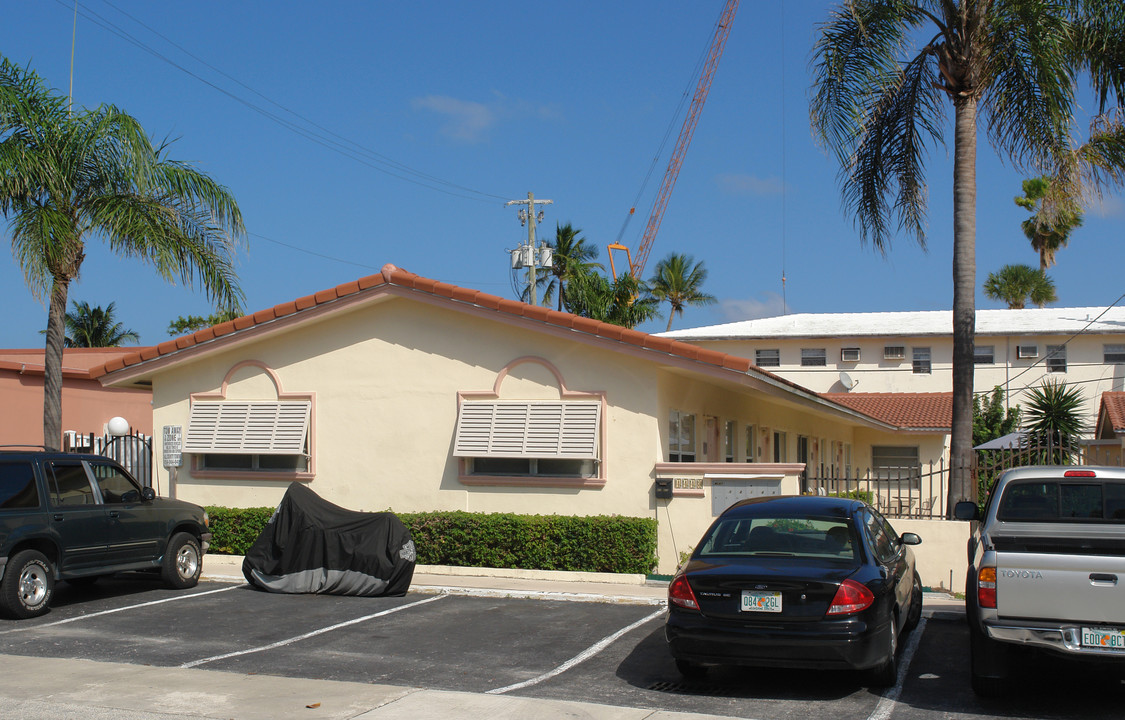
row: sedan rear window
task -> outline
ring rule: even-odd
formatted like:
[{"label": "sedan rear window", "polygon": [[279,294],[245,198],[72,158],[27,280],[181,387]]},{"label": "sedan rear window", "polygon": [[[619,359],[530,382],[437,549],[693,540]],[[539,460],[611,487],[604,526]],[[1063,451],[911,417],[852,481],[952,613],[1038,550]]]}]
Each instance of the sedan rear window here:
[{"label": "sedan rear window", "polygon": [[837,517],[745,517],[720,519],[701,542],[698,557],[721,556],[779,556],[810,557],[857,561],[855,536],[847,520]]},{"label": "sedan rear window", "polygon": [[1113,482],[1082,482],[1035,481],[1009,484],[1001,499],[997,514],[999,520],[1007,522],[1104,522],[1125,523],[1125,483]]}]

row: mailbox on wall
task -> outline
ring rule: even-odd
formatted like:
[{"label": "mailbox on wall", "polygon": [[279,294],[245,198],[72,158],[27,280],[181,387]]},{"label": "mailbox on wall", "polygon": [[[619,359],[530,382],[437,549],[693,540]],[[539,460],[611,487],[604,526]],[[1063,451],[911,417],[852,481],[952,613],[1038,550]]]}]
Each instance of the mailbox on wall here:
[{"label": "mailbox on wall", "polygon": [[673,496],[673,480],[670,478],[657,478],[655,482],[655,497],[658,499],[671,499]]}]

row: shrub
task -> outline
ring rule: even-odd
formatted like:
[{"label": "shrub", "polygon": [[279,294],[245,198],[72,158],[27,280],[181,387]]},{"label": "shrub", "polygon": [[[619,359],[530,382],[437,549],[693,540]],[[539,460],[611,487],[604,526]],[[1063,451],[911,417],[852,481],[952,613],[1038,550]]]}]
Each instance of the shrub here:
[{"label": "shrub", "polygon": [[840,497],[859,500],[868,504],[874,504],[874,492],[867,490],[857,490],[859,489],[843,492],[833,493],[829,494],[834,497]]},{"label": "shrub", "polygon": [[[468,513],[456,512],[401,513],[397,515],[413,534],[418,564],[597,572],[648,573],[656,566],[657,524],[654,519],[617,516],[594,516],[590,517]],[[274,508],[234,509],[208,506],[207,511],[211,519],[212,551],[217,554],[245,554],[267,523]]]}]

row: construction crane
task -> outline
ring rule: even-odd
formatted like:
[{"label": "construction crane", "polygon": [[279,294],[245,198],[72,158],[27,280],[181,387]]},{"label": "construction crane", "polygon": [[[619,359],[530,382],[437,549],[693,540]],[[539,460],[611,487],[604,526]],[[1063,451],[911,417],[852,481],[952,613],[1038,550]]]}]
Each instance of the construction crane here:
[{"label": "construction crane", "polygon": [[641,280],[648,256],[660,226],[669,198],[674,187],[685,155],[691,141],[733,22],[740,0],[727,0],[716,27],[706,63],[702,69],[692,101],[664,176],[660,191],[655,201],[635,257],[631,253],[628,247],[617,242],[607,246],[613,277],[617,280],[617,273],[614,261],[614,251],[625,251],[629,267],[629,272],[636,280]]}]

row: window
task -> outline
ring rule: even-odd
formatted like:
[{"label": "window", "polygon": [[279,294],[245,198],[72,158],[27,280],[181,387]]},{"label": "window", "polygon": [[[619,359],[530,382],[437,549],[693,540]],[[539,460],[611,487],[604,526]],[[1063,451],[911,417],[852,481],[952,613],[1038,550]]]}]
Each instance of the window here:
[{"label": "window", "polygon": [[801,366],[826,366],[826,350],[823,348],[803,348],[801,351]]},{"label": "window", "polygon": [[843,446],[843,453],[844,455],[843,460],[845,476],[850,475],[852,466],[852,445],[846,442]]},{"label": "window", "polygon": [[919,448],[915,446],[872,446],[872,464],[876,479],[889,480],[910,479],[914,481],[920,480],[921,464],[919,460]]},{"label": "window", "polygon": [[932,369],[931,362],[930,347],[916,347],[912,349],[913,369],[913,374],[931,374]]},{"label": "window", "polygon": [[898,539],[888,523],[876,512],[868,510],[863,512],[861,517],[865,533],[878,562],[885,564],[891,562],[899,551],[899,544]]},{"label": "window", "polygon": [[725,462],[732,463],[736,461],[736,426],[734,421],[726,421],[724,428],[724,458]]},{"label": "window", "polygon": [[1038,357],[1038,349],[1037,345],[1017,345],[1017,358],[1022,359],[1033,359]]},{"label": "window", "polygon": [[755,463],[756,451],[756,429],[754,425],[747,424],[745,427],[744,438],[745,436],[744,455],[744,461],[748,463]]},{"label": "window", "polygon": [[1102,482],[1035,481],[1035,480],[1009,484],[1000,502],[997,514],[1000,519],[1007,522],[1104,522],[1125,523],[1125,483],[1108,481]]},{"label": "window", "polygon": [[775,430],[774,435],[774,463],[781,463],[788,462],[787,447],[787,433]]},{"label": "window", "polygon": [[183,452],[198,455],[200,470],[227,470],[303,472],[308,470],[309,449],[309,424],[311,413],[311,401],[193,401]]},{"label": "window", "polygon": [[11,462],[9,463],[0,463],[0,509],[18,509],[35,508],[40,505],[40,501],[34,469],[30,462]]},{"label": "window", "polygon": [[841,361],[846,362],[858,362],[861,358],[860,348],[856,347],[846,347],[841,349]]},{"label": "window", "polygon": [[597,470],[597,463],[593,460],[562,458],[517,458],[475,457],[470,459],[469,474],[496,476],[587,477],[595,477]]},{"label": "window", "polygon": [[780,367],[780,349],[760,349],[755,351],[755,364],[759,367]]},{"label": "window", "polygon": [[994,346],[990,345],[984,346],[978,345],[974,347],[974,364],[994,364]]},{"label": "window", "polygon": [[90,466],[99,489],[104,503],[128,503],[141,501],[140,487],[131,479],[114,466],[106,463],[91,462]]},{"label": "window", "polygon": [[85,469],[80,461],[59,461],[50,464],[51,478],[53,482],[54,500],[54,505],[65,506],[94,505],[96,501]]},{"label": "window", "polygon": [[884,360],[905,360],[905,346],[884,346]]},{"label": "window", "polygon": [[797,462],[807,464],[809,461],[809,439],[805,436],[799,435],[797,438]]},{"label": "window", "polygon": [[1105,364],[1110,364],[1125,363],[1125,345],[1115,344],[1110,345],[1108,344],[1103,346],[1103,360]]},{"label": "window", "polygon": [[1046,345],[1046,364],[1048,373],[1065,373],[1067,370],[1066,345]]},{"label": "window", "polygon": [[670,411],[669,436],[669,462],[694,462],[696,457],[695,450],[695,416],[674,409]]}]

